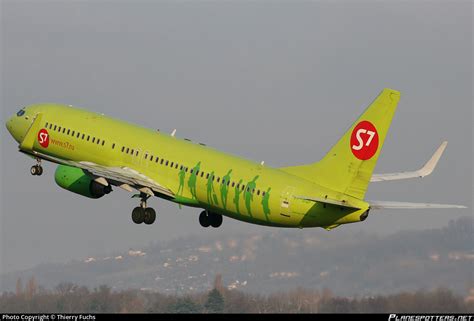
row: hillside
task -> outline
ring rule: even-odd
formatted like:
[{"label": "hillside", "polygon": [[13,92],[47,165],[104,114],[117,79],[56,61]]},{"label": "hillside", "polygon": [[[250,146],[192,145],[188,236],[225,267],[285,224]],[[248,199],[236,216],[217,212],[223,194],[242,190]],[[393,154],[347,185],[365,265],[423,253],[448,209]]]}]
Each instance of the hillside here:
[{"label": "hillside", "polygon": [[420,231],[406,231],[383,237],[367,233],[331,232],[317,229],[309,230],[277,230],[259,235],[235,235],[203,238],[193,237],[169,241],[165,244],[156,244],[139,249],[133,249],[108,256],[87,258],[62,264],[44,264],[25,271],[7,273],[1,276],[1,291],[14,291],[17,278],[25,280],[33,276],[42,287],[51,288],[62,282],[69,282],[90,287],[106,284],[115,289],[144,289],[171,294],[205,291],[211,288],[215,275],[222,274],[227,289],[238,289],[245,292],[266,293],[282,291],[298,287],[317,289],[329,288],[333,293],[347,296],[379,294],[385,294],[422,289],[428,290],[440,287],[448,288],[463,296],[473,287],[474,255],[473,219],[465,217],[449,223],[445,228]]}]

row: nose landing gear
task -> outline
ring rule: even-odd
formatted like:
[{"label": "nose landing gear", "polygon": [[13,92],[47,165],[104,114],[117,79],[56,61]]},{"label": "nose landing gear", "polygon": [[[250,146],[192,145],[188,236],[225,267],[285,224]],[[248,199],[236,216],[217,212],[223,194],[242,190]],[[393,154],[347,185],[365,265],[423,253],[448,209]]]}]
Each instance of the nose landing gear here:
[{"label": "nose landing gear", "polygon": [[30,172],[33,176],[38,176],[42,175],[43,171],[43,169],[41,165],[41,159],[37,158],[36,159],[37,164],[31,167]]},{"label": "nose landing gear", "polygon": [[156,212],[153,208],[149,207],[147,207],[147,200],[150,196],[144,193],[140,193],[139,197],[141,198],[140,205],[139,207],[135,207],[132,212],[132,220],[135,224],[139,224],[144,223],[148,225],[150,225],[154,223],[156,219]]}]

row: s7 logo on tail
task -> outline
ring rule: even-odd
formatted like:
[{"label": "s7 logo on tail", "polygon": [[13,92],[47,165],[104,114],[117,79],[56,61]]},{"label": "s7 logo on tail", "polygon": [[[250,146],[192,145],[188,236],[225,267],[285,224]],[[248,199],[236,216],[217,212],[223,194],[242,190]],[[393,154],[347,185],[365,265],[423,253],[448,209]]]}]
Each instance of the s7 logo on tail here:
[{"label": "s7 logo on tail", "polygon": [[379,142],[378,135],[377,131],[375,127],[371,122],[367,121],[360,121],[355,127],[352,132],[350,141],[350,145],[352,152],[354,156],[361,160],[367,160],[371,158],[377,151]]}]

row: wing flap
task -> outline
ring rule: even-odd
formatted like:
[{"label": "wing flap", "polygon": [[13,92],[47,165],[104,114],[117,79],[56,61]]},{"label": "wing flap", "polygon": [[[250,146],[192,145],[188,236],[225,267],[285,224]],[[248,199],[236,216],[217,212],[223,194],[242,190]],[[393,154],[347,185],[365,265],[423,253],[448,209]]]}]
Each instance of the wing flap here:
[{"label": "wing flap", "polygon": [[400,202],[388,201],[367,201],[370,205],[371,209],[436,209],[459,208],[466,208],[466,206],[459,205],[445,204],[421,203]]},{"label": "wing flap", "polygon": [[429,160],[427,161],[423,167],[415,171],[411,171],[391,173],[377,174],[372,175],[370,182],[374,182],[387,181],[407,179],[414,178],[422,178],[431,174],[435,168],[446,147],[448,142],[444,141],[438,148]]}]

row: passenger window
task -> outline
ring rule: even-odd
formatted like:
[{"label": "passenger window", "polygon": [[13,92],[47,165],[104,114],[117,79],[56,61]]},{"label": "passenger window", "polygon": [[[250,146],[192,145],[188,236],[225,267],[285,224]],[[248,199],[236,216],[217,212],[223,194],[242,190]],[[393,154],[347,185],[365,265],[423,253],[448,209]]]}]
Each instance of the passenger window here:
[{"label": "passenger window", "polygon": [[194,169],[191,169],[190,172],[192,174]]},{"label": "passenger window", "polygon": [[91,140],[90,139],[90,135],[87,136],[87,141]]},{"label": "passenger window", "polygon": [[95,141],[95,137],[92,138],[92,143],[96,142]]},{"label": "passenger window", "polygon": [[178,165],[179,166],[177,162],[175,165],[175,169],[178,169]]},{"label": "passenger window", "polygon": [[235,187],[235,182],[232,182],[232,187]]},{"label": "passenger window", "polygon": [[260,195],[260,190],[257,190],[257,195]]},{"label": "passenger window", "polygon": [[170,166],[173,167],[174,166],[174,162],[171,162]]},{"label": "passenger window", "polygon": [[134,153],[134,149],[131,149],[131,154],[133,157]]},{"label": "passenger window", "polygon": [[63,128],[62,133],[64,134],[66,130],[66,128]]},{"label": "passenger window", "polygon": [[146,153],[145,152],[144,159],[146,160],[148,158],[148,154]]},{"label": "passenger window", "polygon": [[182,164],[180,167],[180,170],[183,170],[184,166]]},{"label": "passenger window", "polygon": [[97,143],[99,146],[100,142],[100,139],[97,139]]},{"label": "passenger window", "polygon": [[44,127],[48,128],[46,127],[48,127],[48,122],[46,122]]},{"label": "passenger window", "polygon": [[115,145],[115,143],[112,144],[112,149],[114,149]]},{"label": "passenger window", "polygon": [[127,146],[126,151],[126,153],[129,154],[130,150]]},{"label": "passenger window", "polygon": [[208,179],[210,174],[208,172],[206,175],[206,179]]},{"label": "passenger window", "polygon": [[157,155],[155,162],[156,163],[158,163],[159,159],[159,157]]},{"label": "passenger window", "polygon": [[169,163],[169,162],[167,159],[166,164],[167,167]]},{"label": "passenger window", "polygon": [[59,125],[58,130],[58,132],[61,132],[61,127]]},{"label": "passenger window", "polygon": [[71,136],[75,136],[75,131],[72,131]]},{"label": "passenger window", "polygon": [[161,159],[160,165],[161,163],[161,166],[164,162],[164,159]]},{"label": "passenger window", "polygon": [[67,130],[67,135],[71,134],[70,133],[70,129]]},{"label": "passenger window", "polygon": [[231,185],[230,184],[230,181],[227,181],[227,186]]},{"label": "passenger window", "polygon": [[262,191],[262,196],[265,196],[265,191]]},{"label": "passenger window", "polygon": [[124,152],[125,148],[124,145],[121,150],[121,152]]},{"label": "passenger window", "polygon": [[86,139],[85,138],[85,134],[82,134],[82,140]]},{"label": "passenger window", "polygon": [[204,172],[201,171],[201,175],[199,176],[203,177],[204,176]]},{"label": "passenger window", "polygon": [[105,142],[103,139],[102,144],[103,147],[105,143]]},{"label": "passenger window", "polygon": [[57,126],[57,125],[54,125],[54,129],[56,132]]},{"label": "passenger window", "polygon": [[75,137],[80,138],[80,132],[77,132],[77,136]]},{"label": "passenger window", "polygon": [[188,172],[188,168],[186,166],[185,171],[186,172]]},{"label": "passenger window", "polygon": [[137,157],[139,155],[139,151],[137,149],[136,154]]},{"label": "passenger window", "polygon": [[244,191],[245,187],[245,185],[242,185],[242,186],[241,190]]}]

